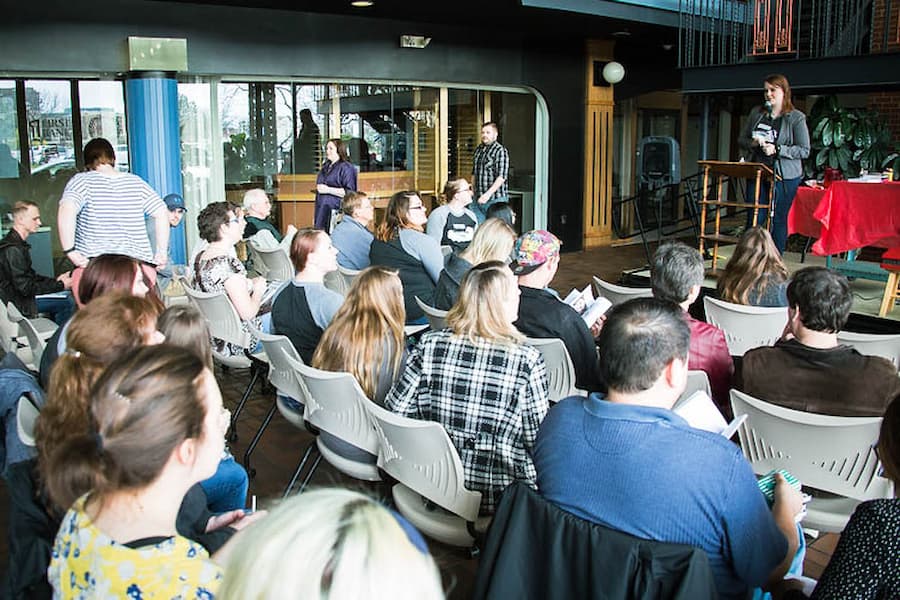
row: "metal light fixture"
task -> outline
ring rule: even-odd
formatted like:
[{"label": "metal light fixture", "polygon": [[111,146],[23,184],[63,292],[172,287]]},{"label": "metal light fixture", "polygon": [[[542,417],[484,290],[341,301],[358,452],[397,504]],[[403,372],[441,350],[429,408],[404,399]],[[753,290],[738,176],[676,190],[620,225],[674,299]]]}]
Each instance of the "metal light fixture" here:
[{"label": "metal light fixture", "polygon": [[604,66],[602,70],[602,76],[605,81],[613,85],[622,81],[625,74],[625,69],[623,65],[615,61],[611,61]]}]

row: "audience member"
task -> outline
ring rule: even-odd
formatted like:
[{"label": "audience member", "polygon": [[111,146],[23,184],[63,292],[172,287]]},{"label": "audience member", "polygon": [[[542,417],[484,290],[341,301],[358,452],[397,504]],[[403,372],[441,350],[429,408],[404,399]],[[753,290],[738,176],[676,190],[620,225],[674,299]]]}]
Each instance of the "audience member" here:
[{"label": "audience member", "polygon": [[[64,253],[76,267],[85,267],[91,258],[104,254],[122,254],[164,268],[168,262],[169,214],[160,196],[145,182],[137,176],[116,170],[115,152],[110,142],[102,138],[89,140],[84,149],[84,160],[87,171],[74,175],[67,184],[59,203],[58,222],[60,242]],[[155,220],[156,252],[152,251],[145,220],[147,216]]]},{"label": "audience member", "polygon": [[288,337],[305,363],[311,364],[312,358],[323,332],[327,328],[343,301],[342,296],[324,286],[324,275],[337,269],[337,249],[332,245],[330,237],[323,231],[316,229],[302,229],[294,236],[290,256],[296,272],[295,277],[281,287],[274,297],[272,304],[272,331]]},{"label": "audience member", "polygon": [[[207,249],[197,256],[194,265],[195,284],[203,292],[225,292],[243,323],[244,330],[250,333],[252,327],[267,333],[269,317],[267,312],[261,311],[267,286],[264,277],[247,278],[245,266],[234,256],[233,247],[240,241],[244,228],[244,221],[224,202],[216,202],[206,206],[198,216],[199,236],[208,242]],[[244,349],[214,338],[215,349],[222,354],[242,354]],[[256,346],[257,340],[251,336],[250,349]]]},{"label": "audience member", "polygon": [[11,212],[12,226],[7,235],[0,240],[0,300],[5,305],[11,301],[25,317],[34,318],[39,312],[49,314],[58,325],[65,323],[70,317],[75,308],[71,295],[67,294],[61,297],[40,297],[45,295],[70,289],[72,282],[70,273],[66,272],[54,278],[38,274],[33,267],[27,238],[41,227],[41,218],[37,205],[32,202],[16,202]]},{"label": "audience member", "polygon": [[[889,499],[869,500],[859,505],[841,535],[836,548],[812,595],[813,600],[836,600],[850,598],[900,598],[900,499],[896,497]],[[884,468],[884,475],[894,483],[895,491],[900,489],[900,395],[889,404],[882,422],[877,450]]]},{"label": "audience member", "polygon": [[896,367],[885,358],[861,355],[855,348],[837,343],[837,334],[846,324],[852,303],[852,296],[847,277],[823,267],[809,267],[796,272],[788,286],[788,321],[784,337],[773,346],[750,350],[744,355],[738,383],[739,389],[757,398],[796,410],[839,416],[881,416],[891,399],[900,394],[900,382]]},{"label": "audience member", "polygon": [[599,323],[595,325],[596,331],[592,331],[574,308],[560,300],[557,294],[548,287],[558,270],[561,243],[553,234],[544,230],[532,230],[519,237],[515,245],[515,260],[512,265],[513,272],[517,277],[521,293],[518,315],[515,325],[522,333],[534,338],[558,338],[563,342],[574,366],[577,388],[591,391],[606,391],[598,370],[598,355],[593,333],[599,332]]},{"label": "audience member", "polygon": [[374,237],[367,227],[375,221],[375,211],[373,203],[364,192],[346,192],[341,204],[342,218],[331,234],[333,244],[338,250],[337,260],[339,265],[347,269],[360,270],[369,266],[369,255],[371,243]]},{"label": "audience member", "polygon": [[477,228],[471,244],[464,250],[458,254],[454,253],[449,256],[437,282],[434,294],[434,307],[443,310],[448,310],[455,303],[461,280],[473,265],[491,261],[509,262],[516,239],[515,233],[510,226],[500,219],[489,218]]},{"label": "audience member", "polygon": [[515,231],[515,227],[517,219],[517,215],[508,202],[495,202],[489,206],[486,214],[486,218],[497,218],[505,222]]},{"label": "audience member", "polygon": [[315,228],[329,232],[331,227],[332,213],[340,208],[341,200],[348,191],[357,191],[357,169],[350,161],[346,146],[342,140],[336,138],[328,140],[325,147],[325,159],[317,177],[314,223]]},{"label": "audience member", "polygon": [[690,331],[689,369],[705,371],[708,376],[713,398],[717,405],[727,413],[729,409],[729,393],[734,365],[722,330],[710,324],[694,319],[687,311],[699,296],[704,278],[704,263],[699,251],[680,242],[665,242],[659,246],[654,255],[651,270],[651,285],[654,297],[677,304],[683,309]]},{"label": "audience member", "polygon": [[[244,193],[243,200],[244,219],[246,223],[243,233],[244,240],[256,236],[259,232],[266,231],[270,234],[276,244],[280,244],[283,238],[281,233],[268,219],[271,214],[272,208],[271,200],[264,190],[259,188],[254,188]],[[286,230],[286,237],[290,237],[297,231],[295,225],[289,224]]]},{"label": "audience member", "polygon": [[434,288],[444,264],[443,256],[439,244],[432,238],[423,233],[423,227],[427,221],[425,207],[416,191],[405,191],[393,194],[386,211],[385,218],[379,227],[370,249],[370,260],[372,265],[381,265],[398,271],[403,287],[407,324],[421,324],[427,322],[424,313],[415,300],[416,296],[427,305],[433,305]]},{"label": "audience member", "polygon": [[795,518],[802,508],[802,497],[780,475],[777,480],[774,506],[769,510],[752,471],[738,447],[724,437],[690,427],[687,422],[670,410],[685,388],[687,379],[690,330],[677,304],[642,297],[612,308],[599,337],[601,371],[609,388],[607,396],[569,397],[552,408],[540,429],[534,452],[538,488],[544,497],[574,515],[644,539],[695,546],[706,551],[721,600],[746,598],[749,589],[782,579],[801,544]]},{"label": "audience member", "polygon": [[[187,349],[193,352],[202,359],[206,368],[213,372],[214,368],[209,332],[205,318],[199,310],[190,305],[181,304],[172,306],[163,311],[157,322],[157,328],[163,335],[167,344]],[[242,509],[246,506],[249,478],[244,467],[236,462],[226,446],[215,474],[211,478],[200,482],[206,497],[207,509],[215,514]]]},{"label": "audience member", "polygon": [[442,600],[444,596],[438,571],[420,534],[405,519],[358,492],[340,489],[321,489],[300,494],[281,504],[263,521],[236,540],[224,562],[225,577],[218,595],[219,600],[280,600],[286,598],[365,598],[371,600]]},{"label": "audience member", "polygon": [[745,231],[735,248],[732,256],[728,261],[724,272],[718,281],[718,294],[722,300],[736,304],[769,307],[780,307],[788,305],[786,293],[788,271],[768,231],[761,227],[754,227]]},{"label": "audience member", "polygon": [[[183,197],[177,193],[171,193],[166,195],[163,199],[168,211],[168,220],[170,231],[180,225],[186,213],[186,207]],[[172,254],[173,244],[169,243],[168,260],[166,266],[157,269],[157,278],[156,283],[158,288],[161,292],[165,290],[174,277],[175,273],[175,266]],[[149,225],[147,230],[153,251],[156,252],[155,223]]]},{"label": "audience member", "polygon": [[70,506],[57,535],[48,576],[56,597],[213,597],[221,579],[221,569],[209,560],[206,549],[176,533],[176,516],[183,497],[191,486],[213,474],[223,447],[223,436],[229,422],[214,378],[201,359],[187,350],[161,345],[126,354],[110,365],[92,389],[88,427],[74,432],[51,456],[45,473],[51,500],[58,506]]},{"label": "audience member", "polygon": [[406,349],[404,329],[405,313],[403,305],[402,285],[396,272],[378,266],[365,269],[353,281],[345,299],[321,337],[312,359],[312,366],[329,371],[349,372],[356,378],[366,396],[380,405],[384,405],[384,399],[400,372],[406,358]]},{"label": "audience member", "polygon": [[496,261],[475,265],[463,279],[457,302],[447,314],[448,329],[426,333],[409,355],[403,373],[386,398],[384,407],[401,415],[438,422],[443,425],[461,457],[466,487],[482,493],[481,514],[492,514],[503,490],[513,480],[522,480],[534,486],[535,474],[531,451],[539,426],[550,406],[546,368],[539,350],[522,343],[524,337],[512,326],[518,311],[519,291],[508,267],[504,262]]},{"label": "audience member", "polygon": [[473,198],[472,189],[468,181],[463,178],[447,181],[443,194],[445,203],[432,211],[427,220],[427,234],[433,238],[442,246],[450,246],[454,253],[458,253],[466,248],[472,240],[478,223],[477,217],[468,207],[471,203]]}]

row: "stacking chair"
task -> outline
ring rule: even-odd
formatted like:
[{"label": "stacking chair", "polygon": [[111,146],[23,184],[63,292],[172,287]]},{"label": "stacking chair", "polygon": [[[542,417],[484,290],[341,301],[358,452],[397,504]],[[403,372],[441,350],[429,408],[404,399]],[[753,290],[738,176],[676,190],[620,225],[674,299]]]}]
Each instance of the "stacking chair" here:
[{"label": "stacking chair", "polygon": [[749,416],[739,429],[740,444],[755,473],[764,474],[774,469],[785,469],[798,478],[813,499],[807,506],[807,514],[802,523],[804,527],[825,532],[841,532],[859,503],[866,500],[893,497],[893,483],[879,475],[881,464],[874,449],[882,422],[881,417],[842,417],[802,412],[767,403],[736,390],[731,390],[731,402],[735,417],[745,414]]},{"label": "stacking chair", "polygon": [[[290,356],[284,355],[284,359],[300,376],[306,390],[304,419],[315,428],[328,433],[373,455],[377,455],[379,451],[379,442],[372,424],[368,408],[372,403],[365,395],[355,378],[350,373],[324,371],[310,367]],[[317,436],[314,445],[308,447],[296,470],[286,493],[290,492],[314,449],[318,450],[318,456],[301,484],[301,493],[313,476],[322,458],[347,476],[366,481],[382,481],[377,465],[367,462],[357,461],[346,458],[333,451]]]},{"label": "stacking chair", "polygon": [[31,447],[35,447],[34,431],[37,418],[40,412],[39,408],[34,401],[29,395],[21,395],[17,404],[17,431],[20,441],[25,445]]},{"label": "stacking chair", "polygon": [[447,327],[446,319],[447,311],[438,309],[425,303],[416,296],[415,301],[424,312],[430,327],[433,331],[437,331]]},{"label": "stacking chair", "polygon": [[900,334],[867,334],[845,331],[841,331],[837,334],[837,338],[840,343],[852,346],[862,354],[872,356],[879,356],[888,359],[893,363],[895,367],[900,368]]},{"label": "stacking chair", "polygon": [[745,352],[754,348],[773,345],[782,335],[788,320],[788,307],[759,307],[735,304],[706,296],[703,300],[707,322],[723,330],[731,356],[743,356]]},{"label": "stacking chair", "polygon": [[[40,316],[29,320],[42,340],[46,340],[53,336],[59,326],[55,322],[48,318]],[[17,323],[26,318],[11,301],[7,306],[8,317],[12,322]]]},{"label": "stacking chair", "polygon": [[346,297],[346,295],[354,279],[361,271],[346,268],[339,265],[338,270],[326,274],[324,283],[326,287]]},{"label": "stacking chair", "polygon": [[[286,420],[297,428],[306,430],[302,412],[308,394],[299,374],[284,357],[289,356],[302,364],[302,360],[287,336],[267,334],[257,330],[250,330],[261,342],[268,361],[268,379],[275,389],[275,398],[263,421],[245,452],[243,459],[244,466],[251,478],[257,473],[250,463],[251,456],[274,415],[276,409]],[[286,403],[285,397],[293,399],[301,405],[300,412]]]},{"label": "stacking chair", "polygon": [[243,354],[227,355],[213,350],[213,360],[226,368],[241,369],[250,369],[250,381],[233,413],[227,439],[233,441],[237,439],[236,425],[239,417],[261,373],[265,373],[268,366],[265,352],[253,353],[254,348],[250,347],[251,335],[243,329],[242,322],[230,300],[224,292],[206,293],[185,284],[185,292],[193,303],[206,319],[211,336],[243,348]]},{"label": "stacking chair", "polygon": [[267,281],[286,281],[291,280],[294,276],[294,268],[289,256],[282,247],[266,248],[262,248],[258,247],[251,241],[248,245],[249,252],[257,271],[262,270]]},{"label": "stacking chair", "polygon": [[623,303],[634,298],[652,297],[652,290],[649,288],[641,288],[627,287],[610,283],[603,280],[598,277],[594,276],[593,279],[597,293],[606,298],[611,302],[613,306]]},{"label": "stacking chair", "polygon": [[699,370],[689,370],[688,373],[687,383],[684,391],[673,406],[673,409],[677,407],[696,392],[702,390],[711,398],[712,394],[708,376],[705,371]]},{"label": "stacking chair", "polygon": [[[18,321],[10,310],[10,316],[14,322],[18,322],[19,331],[25,335],[31,352],[31,359],[36,368],[39,368],[42,355],[46,347],[46,341],[41,336],[35,326],[34,322],[18,313]],[[13,306],[9,305],[11,309],[15,310]]]},{"label": "stacking chair", "polygon": [[478,517],[482,493],[466,489],[462,464],[458,454],[443,426],[436,422],[413,419],[394,414],[370,402],[368,408],[372,416],[379,440],[378,467],[397,482],[392,489],[392,495],[398,511],[417,528],[431,538],[446,544],[462,547],[472,547],[480,532],[486,529],[490,519]]},{"label": "stacking chair", "polygon": [[549,398],[552,403],[556,403],[565,398],[573,395],[584,396],[585,392],[575,387],[576,378],[572,361],[562,340],[555,338],[529,338],[525,339],[526,344],[536,347],[542,354],[545,364],[548,378]]}]

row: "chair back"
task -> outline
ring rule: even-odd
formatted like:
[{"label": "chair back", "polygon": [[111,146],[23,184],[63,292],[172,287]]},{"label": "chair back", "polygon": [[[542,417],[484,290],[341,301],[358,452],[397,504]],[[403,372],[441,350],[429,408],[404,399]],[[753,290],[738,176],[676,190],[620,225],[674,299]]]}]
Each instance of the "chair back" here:
[{"label": "chair back", "polygon": [[634,298],[652,297],[652,290],[649,288],[638,288],[622,286],[610,283],[603,280],[595,276],[593,278],[597,294],[606,298],[611,302],[613,306],[623,303]]},{"label": "chair back", "polygon": [[797,411],[768,403],[736,390],[731,390],[731,402],[735,418],[745,414],[749,417],[739,428],[739,438],[744,454],[757,474],[764,474],[774,469],[784,468],[799,479],[803,485],[860,501],[892,496],[893,487],[890,481],[878,475],[881,465],[874,449],[878,437],[882,419],[878,417],[841,417]]},{"label": "chair back", "polygon": [[6,303],[0,302],[0,346],[6,352],[13,352],[16,348],[16,339],[18,335],[18,325],[12,321],[9,314]]},{"label": "chair back", "polygon": [[542,354],[546,367],[549,391],[549,400],[554,403],[573,395],[581,395],[575,385],[575,371],[571,358],[562,340],[555,338],[528,338],[524,343],[536,347]]},{"label": "chair back", "polygon": [[380,443],[378,466],[397,481],[438,506],[470,522],[477,521],[482,493],[466,489],[463,467],[457,451],[443,427],[437,422],[413,419],[394,414],[370,402],[368,406]]},{"label": "chair back", "polygon": [[[304,428],[303,414],[287,406],[279,396],[286,396],[304,405],[304,410],[309,395],[299,373],[293,366],[296,363],[304,364],[290,340],[286,336],[280,335],[267,334],[254,329],[252,334],[260,340],[269,363],[268,378],[270,382],[277,390],[276,405],[279,411],[286,420],[297,427]],[[295,362],[288,361],[289,356]]]},{"label": "chair back", "polygon": [[243,329],[241,320],[233,305],[224,292],[218,292],[210,293],[201,291],[185,285],[185,292],[197,308],[204,316],[207,322],[209,330],[211,336],[244,348],[249,348],[251,340],[249,333]]},{"label": "chair back", "polygon": [[34,324],[28,318],[23,318],[18,324],[21,332],[26,336],[32,355],[32,362],[36,365],[40,365],[42,355],[46,347],[46,343],[37,330]]},{"label": "chair back", "polygon": [[362,271],[345,268],[339,265],[337,270],[326,274],[324,283],[325,287],[343,295],[345,297],[355,277]]},{"label": "chair back", "polygon": [[20,440],[25,446],[35,447],[34,431],[37,418],[39,416],[40,410],[28,395],[21,395],[17,404],[17,432]]},{"label": "chair back", "polygon": [[424,312],[430,327],[434,331],[438,331],[447,327],[446,319],[447,311],[438,309],[425,303],[416,295],[415,300],[418,305]]},{"label": "chair back", "polygon": [[298,372],[308,392],[305,404],[305,419],[314,426],[372,454],[377,454],[379,450],[379,441],[372,424],[368,409],[371,402],[365,395],[355,378],[350,373],[325,371],[308,366],[290,356],[284,355],[285,360]]},{"label": "chair back", "polygon": [[731,356],[743,356],[745,352],[754,348],[773,345],[782,335],[788,320],[788,307],[759,307],[735,304],[705,296],[704,305],[707,322],[723,330]]},{"label": "chair back", "polygon": [[453,252],[453,250],[452,246],[448,245],[441,245],[440,247],[442,255],[444,259],[445,263],[449,257]]},{"label": "chair back", "polygon": [[711,398],[712,394],[708,376],[705,371],[697,370],[689,370],[685,390],[673,406],[673,409],[677,408],[680,404],[686,400],[696,392],[701,390],[705,392],[707,396]]},{"label": "chair back", "polygon": [[290,281],[294,276],[294,268],[289,256],[285,250],[279,246],[272,248],[264,248],[258,247],[251,241],[248,246],[253,263],[259,271],[261,266],[267,281]]},{"label": "chair back", "polygon": [[863,355],[874,356],[879,356],[888,359],[894,364],[895,368],[900,368],[900,334],[867,334],[845,331],[841,331],[837,334],[837,338],[840,343],[849,345],[853,347]]}]

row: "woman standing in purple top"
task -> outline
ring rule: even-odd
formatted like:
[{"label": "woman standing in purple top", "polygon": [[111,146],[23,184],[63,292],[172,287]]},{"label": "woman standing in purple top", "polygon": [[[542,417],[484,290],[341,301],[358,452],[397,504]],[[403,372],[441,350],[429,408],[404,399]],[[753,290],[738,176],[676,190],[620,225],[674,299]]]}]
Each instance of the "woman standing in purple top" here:
[{"label": "woman standing in purple top", "polygon": [[339,139],[330,139],[325,146],[325,160],[317,178],[315,209],[315,228],[330,231],[332,211],[340,209],[341,201],[347,191],[357,191],[357,171],[355,166],[350,162],[347,150],[343,142]]}]

